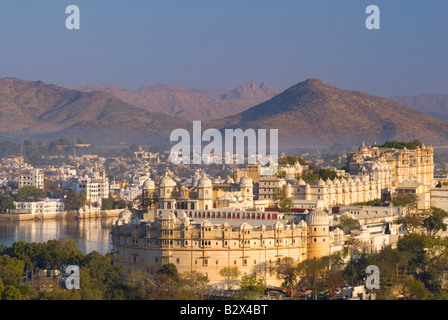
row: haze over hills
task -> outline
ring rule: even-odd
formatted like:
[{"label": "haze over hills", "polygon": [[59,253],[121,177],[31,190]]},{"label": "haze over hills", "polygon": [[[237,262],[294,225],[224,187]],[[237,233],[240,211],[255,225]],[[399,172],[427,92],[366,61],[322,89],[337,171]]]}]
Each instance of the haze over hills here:
[{"label": "haze over hills", "polygon": [[95,91],[105,91],[128,103],[148,111],[175,115],[186,120],[208,120],[221,118],[239,113],[255,105],[265,101],[280,93],[280,91],[265,83],[258,85],[253,82],[249,82],[241,85],[234,89],[222,92],[207,92],[189,88],[170,85],[163,85],[145,86],[133,91],[127,89],[113,84],[91,85],[78,86],[73,89],[88,92]]},{"label": "haze over hills", "polygon": [[107,92],[84,92],[68,89],[39,81],[29,81],[13,78],[2,78],[0,82],[0,139],[5,140],[40,139],[45,140],[63,138],[72,139],[81,136],[87,138],[90,143],[101,144],[105,143],[110,144],[131,143],[135,141],[142,143],[150,137],[152,142],[165,141],[166,136],[170,134],[172,127],[186,126],[183,121],[170,115],[153,113],[141,109],[126,103]]},{"label": "haze over hills", "polygon": [[[202,121],[202,131],[207,128],[228,129],[232,128],[279,129],[279,150],[304,147],[330,147],[336,143],[348,146],[359,146],[364,139],[368,145],[375,141],[379,144],[387,140],[409,141],[418,138],[426,144],[448,144],[448,122],[431,116],[388,99],[374,96],[359,92],[339,89],[316,79],[310,79],[293,86],[279,94],[238,114],[219,119]],[[115,145],[137,143],[144,145],[162,144],[168,142],[171,132],[178,127],[192,132],[192,121],[164,113],[150,112],[125,102],[108,92],[100,91],[85,92],[61,87],[39,81],[27,81],[14,78],[2,78],[0,82],[0,140],[24,141],[22,139],[33,139],[46,141],[60,138],[71,139],[83,137],[95,145]],[[248,83],[249,91],[244,86],[220,95],[220,101],[235,100],[242,95],[251,97],[258,90]],[[183,89],[190,94],[196,94],[194,89]],[[267,84],[257,88],[267,90]]]},{"label": "haze over hills", "polygon": [[448,122],[435,118],[417,110],[407,107],[388,99],[360,92],[344,90],[334,87],[316,79],[310,79],[293,86],[269,100],[236,115],[210,122],[206,126],[220,128],[252,128],[279,129],[279,148],[324,145],[330,146],[335,143],[339,143],[347,145],[360,145],[364,139],[367,143],[377,142],[381,143],[387,140],[409,141],[417,138],[428,144],[437,143],[445,144],[448,140]]},{"label": "haze over hills", "polygon": [[390,99],[399,103],[407,106],[424,112],[435,117],[445,120],[448,120],[448,95],[436,94],[423,94],[416,96],[399,96],[393,97]]}]

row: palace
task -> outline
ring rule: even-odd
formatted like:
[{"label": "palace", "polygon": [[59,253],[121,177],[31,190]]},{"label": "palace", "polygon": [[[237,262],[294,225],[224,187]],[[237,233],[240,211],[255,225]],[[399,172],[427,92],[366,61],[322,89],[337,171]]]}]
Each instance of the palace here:
[{"label": "palace", "polygon": [[[234,172],[234,176],[223,180],[213,180],[204,174],[196,173],[189,184],[183,184],[167,173],[157,183],[148,178],[143,184],[143,215],[136,215],[125,209],[113,224],[111,231],[113,250],[127,273],[137,270],[155,272],[166,263],[173,263],[180,273],[196,271],[206,274],[215,287],[224,287],[224,279],[219,273],[224,267],[237,267],[244,274],[256,273],[265,280],[267,285],[279,285],[279,279],[272,271],[279,260],[288,257],[297,262],[326,256],[343,249],[348,237],[360,240],[370,252],[381,250],[386,246],[393,245],[405,231],[396,219],[404,213],[391,207],[368,207],[361,205],[369,201],[382,199],[385,194],[410,192],[418,195],[418,209],[426,209],[430,202],[428,197],[433,181],[433,148],[423,146],[413,150],[366,147],[364,143],[359,150],[348,154],[348,172],[337,171],[338,177],[333,180],[320,180],[312,184],[296,178],[305,169],[298,164],[285,168],[286,175],[260,175],[260,166],[254,166]],[[360,229],[347,235],[338,228],[339,218],[344,215],[357,219],[361,225]],[[292,206],[289,213],[272,211],[282,189],[285,197],[290,198]]]},{"label": "palace", "polygon": [[375,145],[368,147],[363,143],[359,150],[354,152],[347,153],[347,160],[348,172],[352,175],[369,175],[374,179],[380,181],[382,190],[389,189],[390,192],[394,192],[399,183],[402,183],[411,177],[415,180],[421,183],[432,186],[434,185],[434,161],[433,163],[434,150],[432,146],[425,146],[424,144],[414,150],[410,150],[405,147],[404,149],[386,148],[381,148]]},{"label": "palace", "polygon": [[224,286],[224,279],[218,272],[225,267],[237,267],[244,274],[256,273],[265,280],[268,285],[280,285],[279,280],[273,268],[278,260],[286,257],[293,258],[296,262],[330,255],[330,238],[335,239],[329,227],[329,216],[321,210],[314,210],[305,214],[288,215],[272,212],[242,211],[166,210],[157,208],[155,220],[151,221],[143,221],[126,209],[114,223],[111,229],[113,252],[117,254],[127,274],[133,270],[158,271],[164,264],[173,263],[181,274],[193,270],[206,274],[209,278],[211,284],[219,287]]}]

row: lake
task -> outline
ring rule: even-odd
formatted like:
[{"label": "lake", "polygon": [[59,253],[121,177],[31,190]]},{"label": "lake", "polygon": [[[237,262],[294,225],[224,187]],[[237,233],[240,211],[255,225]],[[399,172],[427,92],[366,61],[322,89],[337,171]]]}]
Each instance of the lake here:
[{"label": "lake", "polygon": [[41,243],[56,239],[67,238],[71,238],[75,240],[80,251],[87,254],[95,250],[102,254],[105,254],[111,251],[112,247],[110,243],[110,228],[114,218],[93,218],[91,219],[82,219],[78,220],[64,219],[36,221],[32,220],[28,221],[0,221],[0,245],[4,244],[5,246],[10,247],[13,243],[21,240],[27,242],[36,242]]}]

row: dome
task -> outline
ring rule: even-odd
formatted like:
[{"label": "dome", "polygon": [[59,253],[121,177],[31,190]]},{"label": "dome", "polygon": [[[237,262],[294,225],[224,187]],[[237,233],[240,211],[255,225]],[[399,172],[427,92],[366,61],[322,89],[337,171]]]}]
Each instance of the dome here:
[{"label": "dome", "polygon": [[327,214],[323,211],[315,209],[315,210],[312,211],[305,216],[305,221],[309,226],[314,225],[329,225],[329,219]]},{"label": "dome", "polygon": [[175,214],[173,212],[169,211],[164,211],[159,217],[160,220],[175,220],[176,218]]},{"label": "dome", "polygon": [[177,185],[174,180],[167,175],[165,173],[165,175],[160,181],[160,185],[158,186],[163,188],[166,187],[175,187]]},{"label": "dome", "polygon": [[204,188],[208,188],[212,187],[212,184],[211,179],[206,176],[203,176],[203,177],[199,179],[198,184],[197,186],[200,187]]},{"label": "dome", "polygon": [[118,226],[131,223],[133,222],[135,223],[139,223],[140,221],[137,217],[133,215],[133,214],[130,210],[126,209],[119,213],[118,218],[119,219],[115,220],[114,224]]},{"label": "dome", "polygon": [[298,185],[301,186],[306,185],[306,183],[301,177],[298,182]]},{"label": "dome", "polygon": [[321,179],[319,179],[319,181],[317,183],[318,186],[325,186],[325,182]]},{"label": "dome", "polygon": [[253,186],[252,179],[250,177],[246,176],[245,176],[240,179],[239,184],[241,186],[248,186],[252,187]]},{"label": "dome", "polygon": [[143,186],[142,186],[144,190],[151,190],[155,189],[155,185],[154,181],[152,181],[149,177],[148,179],[144,181]]}]

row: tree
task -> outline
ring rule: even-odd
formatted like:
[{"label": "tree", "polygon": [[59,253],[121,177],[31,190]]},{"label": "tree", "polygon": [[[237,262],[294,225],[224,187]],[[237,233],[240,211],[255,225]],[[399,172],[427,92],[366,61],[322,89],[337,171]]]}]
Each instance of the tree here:
[{"label": "tree", "polygon": [[42,199],[47,197],[47,194],[41,190],[33,186],[27,186],[20,188],[17,193],[14,197],[16,202],[31,202],[38,201]]},{"label": "tree", "polygon": [[408,278],[403,282],[399,291],[405,298],[407,300],[425,300],[429,297],[430,292],[425,286],[423,282],[419,280],[411,278]]},{"label": "tree", "polygon": [[312,184],[316,183],[319,179],[319,174],[317,174],[310,170],[304,170],[301,174],[297,174],[296,177],[296,179],[302,179],[305,183]]},{"label": "tree", "polygon": [[258,278],[255,274],[249,276],[249,275],[244,274],[241,281],[240,287],[240,291],[234,295],[234,299],[239,300],[254,300],[260,295],[264,293],[266,288],[262,279]]},{"label": "tree", "polygon": [[394,206],[400,207],[404,207],[406,208],[408,212],[416,209],[417,207],[417,198],[416,194],[410,193],[394,193],[392,198],[392,202]]},{"label": "tree", "polygon": [[291,288],[295,286],[297,279],[297,265],[294,259],[290,257],[286,257],[277,261],[277,277],[278,277],[284,280],[284,285],[287,287],[291,287]]},{"label": "tree", "polygon": [[418,147],[422,147],[422,142],[418,140],[414,140],[409,142],[408,143],[396,141],[388,141],[383,144],[378,146],[380,148],[387,148],[404,149],[405,147],[408,149],[414,150],[415,149]]},{"label": "tree", "polygon": [[406,212],[404,216],[397,219],[397,222],[402,224],[404,228],[409,232],[407,233],[415,233],[422,225],[424,219],[424,215],[414,212]]},{"label": "tree", "polygon": [[291,155],[287,155],[279,159],[278,163],[281,164],[286,164],[293,165],[297,163],[298,162],[303,165],[304,164],[306,164],[306,162],[303,158],[296,156]]},{"label": "tree", "polygon": [[319,176],[322,180],[326,180],[328,179],[333,180],[337,178],[338,177],[337,173],[333,170],[325,169],[321,169],[318,174]]},{"label": "tree", "polygon": [[238,278],[241,274],[241,271],[237,268],[239,267],[224,267],[219,271],[219,275],[223,277],[225,279],[226,287],[227,285],[227,290],[231,290],[232,287],[235,283]]},{"label": "tree", "polygon": [[2,194],[0,194],[0,213],[6,213],[10,210],[16,209],[13,198],[9,196]]},{"label": "tree", "polygon": [[79,209],[84,207],[86,203],[86,195],[83,193],[72,193],[68,194],[66,199],[65,202],[65,209],[66,211],[79,210]]},{"label": "tree", "polygon": [[2,278],[4,285],[9,286],[7,285],[20,286],[22,282],[22,275],[24,271],[25,263],[18,259],[10,257],[7,255],[0,255],[0,278]]},{"label": "tree", "polygon": [[20,291],[15,286],[9,285],[7,285],[2,294],[2,299],[5,300],[20,300],[22,299],[22,295]]},{"label": "tree", "polygon": [[443,210],[438,208],[432,207],[430,209],[430,216],[423,220],[423,225],[427,230],[431,236],[434,236],[438,231],[443,230],[441,231],[446,231],[447,227],[443,220],[446,216],[446,212]]},{"label": "tree", "polygon": [[114,199],[110,197],[108,198],[106,198],[102,199],[102,210],[112,210],[114,205]]},{"label": "tree", "polygon": [[326,287],[326,277],[329,270],[330,264],[330,256],[326,256],[318,259],[311,259],[305,260],[298,264],[297,269],[299,279],[299,285],[302,287],[310,288],[316,297],[318,292]]},{"label": "tree", "polygon": [[114,265],[113,263],[115,256],[111,254],[102,255],[96,251],[92,251],[80,262],[81,290],[83,299],[92,299],[96,300],[101,299],[124,299],[124,286],[121,279],[124,273],[123,265]]},{"label": "tree", "polygon": [[182,290],[182,295],[184,300],[189,299],[197,300],[201,298],[206,294],[209,281],[208,276],[200,272],[194,270],[185,273],[180,276],[180,282]]},{"label": "tree", "polygon": [[358,220],[346,215],[342,215],[338,217],[339,224],[335,225],[335,229],[337,227],[339,228],[345,233],[352,230],[359,230],[360,228],[360,224]]},{"label": "tree", "polygon": [[292,206],[292,198],[288,197],[286,193],[286,187],[284,186],[280,188],[279,188],[275,194],[274,195],[274,207],[278,209],[280,209],[281,212],[285,212],[289,211]]},{"label": "tree", "polygon": [[286,177],[286,171],[279,168],[276,173],[276,177],[280,179],[285,179]]}]

